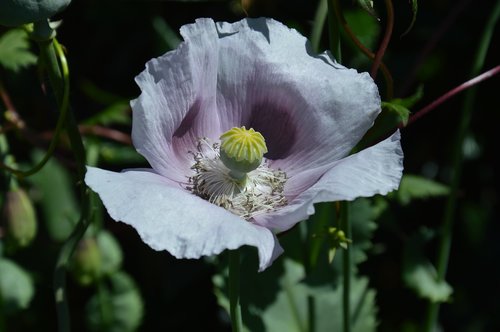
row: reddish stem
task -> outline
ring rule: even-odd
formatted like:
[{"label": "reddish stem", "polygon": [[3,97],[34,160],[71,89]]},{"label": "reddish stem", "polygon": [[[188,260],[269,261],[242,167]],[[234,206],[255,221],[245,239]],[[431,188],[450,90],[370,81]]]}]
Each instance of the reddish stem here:
[{"label": "reddish stem", "polygon": [[392,0],[385,0],[386,9],[387,13],[387,21],[385,33],[382,41],[380,46],[375,55],[375,58],[371,68],[371,72],[370,74],[373,79],[375,79],[377,74],[378,69],[382,63],[382,59],[384,55],[390,40],[392,34],[394,23],[394,12],[393,7]]},{"label": "reddish stem", "polygon": [[[462,84],[449,91],[431,103],[420,110],[410,117],[408,121],[407,126],[414,122],[450,98],[464,90],[465,90],[481,82],[494,76],[500,72],[500,65],[497,66],[470,80],[465,82]],[[400,123],[399,128],[405,127],[404,125]]]},{"label": "reddish stem", "polygon": [[88,134],[102,137],[110,139],[127,145],[131,145],[132,141],[130,136],[117,130],[107,128],[100,126],[95,126],[97,125],[92,126],[80,125],[79,130],[81,134],[88,135]]},{"label": "reddish stem", "polygon": [[[375,57],[375,53],[374,53],[364,45],[361,42],[357,37],[348,24],[348,23],[344,16],[340,5],[339,0],[334,0],[333,3],[335,10],[336,17],[339,22],[344,30],[358,49],[369,58],[374,61]],[[389,70],[386,65],[382,62],[380,62],[380,70],[381,70],[386,82],[386,99],[390,101],[393,97],[393,79]]]},{"label": "reddish stem", "polygon": [[6,108],[6,109],[10,110],[15,111],[15,108],[10,98],[10,97],[4,87],[2,82],[0,80],[0,97]]}]

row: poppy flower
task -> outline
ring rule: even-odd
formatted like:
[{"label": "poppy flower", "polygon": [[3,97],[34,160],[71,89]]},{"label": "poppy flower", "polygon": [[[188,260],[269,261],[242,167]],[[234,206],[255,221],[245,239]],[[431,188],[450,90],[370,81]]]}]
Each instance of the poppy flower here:
[{"label": "poppy flower", "polygon": [[155,250],[166,250],[177,258],[198,258],[247,245],[256,247],[259,255],[259,270],[266,269],[282,252],[276,234],[287,230],[314,213],[313,203],[329,201],[350,200],[389,192],[397,188],[401,179],[403,155],[398,131],[382,142],[352,155],[348,154],[373,124],[382,107],[377,87],[367,73],[361,73],[338,64],[329,53],[315,54],[306,39],[296,31],[272,19],[243,19],[233,24],[202,19],[180,29],[184,42],[176,49],[148,62],[145,70],[135,79],[141,90],[140,96],[131,102],[133,113],[132,137],[135,148],[151,165],[151,169],[129,169],[119,173],[88,167],[85,181],[101,198],[110,216],[134,227],[144,242]]}]

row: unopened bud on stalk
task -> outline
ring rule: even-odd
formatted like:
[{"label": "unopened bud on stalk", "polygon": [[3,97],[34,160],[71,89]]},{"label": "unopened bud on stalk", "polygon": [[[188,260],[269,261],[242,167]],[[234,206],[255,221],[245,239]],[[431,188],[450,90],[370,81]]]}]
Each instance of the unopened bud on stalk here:
[{"label": "unopened bud on stalk", "polygon": [[37,222],[35,210],[30,199],[24,190],[19,188],[16,188],[6,193],[6,199],[2,215],[6,223],[6,235],[8,242],[12,244],[15,247],[25,247],[29,245],[35,237],[37,232]]},{"label": "unopened bud on stalk", "polygon": [[71,269],[76,280],[78,282],[82,285],[88,285],[97,281],[101,274],[101,264],[102,258],[96,239],[93,237],[88,237],[81,240],[78,245],[73,256],[73,261],[71,267]]}]

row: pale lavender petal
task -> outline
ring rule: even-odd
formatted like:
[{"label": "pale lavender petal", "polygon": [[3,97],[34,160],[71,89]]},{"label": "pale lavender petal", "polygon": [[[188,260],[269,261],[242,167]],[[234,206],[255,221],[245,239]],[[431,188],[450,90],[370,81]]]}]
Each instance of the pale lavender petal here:
[{"label": "pale lavender petal", "polygon": [[213,20],[207,19],[199,19],[193,27],[187,26],[183,27],[183,33],[186,40],[177,49],[150,61],[146,65],[146,70],[136,77],[136,81],[141,89],[141,95],[131,103],[133,110],[133,119],[132,138],[137,151],[142,154],[159,174],[181,182],[186,180],[193,162],[192,157],[188,152],[195,149],[197,141],[200,137],[213,137],[219,134],[215,100],[215,93],[217,81],[218,45],[218,38]]},{"label": "pale lavender petal", "polygon": [[[359,73],[334,62],[328,54],[314,55],[306,39],[296,31],[270,19],[246,19],[233,24],[217,23],[220,38],[217,101],[217,105],[222,129],[226,130],[237,124],[252,127],[262,133],[266,139],[269,151],[266,157],[273,160],[272,166],[286,171],[289,178],[308,170],[310,174],[306,179],[312,179],[311,186],[324,172],[324,166],[346,156],[369,128],[380,111],[380,99],[377,87],[367,73]],[[303,186],[304,179],[296,179]]]},{"label": "pale lavender petal", "polygon": [[257,247],[259,255],[259,269],[263,270],[271,264],[273,260],[281,254],[282,250],[275,236],[270,230],[246,221],[227,211],[172,185],[170,181],[155,173],[146,171],[127,171],[120,173],[112,172],[88,166],[85,181],[90,188],[99,194],[110,216],[117,221],[121,221],[132,226],[136,229],[143,241],[156,250],[166,250],[178,258],[198,258],[202,256],[218,254],[226,249],[235,249],[245,245]]},{"label": "pale lavender petal", "polygon": [[401,147],[399,130],[392,136],[377,144],[360,152],[335,162],[327,172],[311,187],[298,196],[285,207],[275,212],[254,218],[258,224],[272,229],[276,232],[281,232],[290,228],[298,222],[307,218],[314,213],[313,203],[332,201],[353,200],[358,197],[368,197],[377,194],[385,195],[389,192],[398,188],[401,179],[403,168],[403,153]]}]

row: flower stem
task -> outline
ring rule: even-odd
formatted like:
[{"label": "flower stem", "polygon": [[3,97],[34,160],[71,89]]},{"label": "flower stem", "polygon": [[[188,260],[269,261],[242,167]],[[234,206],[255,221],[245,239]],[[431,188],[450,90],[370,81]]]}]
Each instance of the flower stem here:
[{"label": "flower stem", "polygon": [[[450,194],[448,198],[443,219],[442,237],[439,246],[437,266],[437,277],[439,281],[445,280],[449,260],[453,231],[453,227],[457,202],[458,187],[459,187],[463,163],[463,157],[462,146],[469,127],[475,96],[475,89],[470,89],[465,96],[461,119],[454,145],[452,162],[453,168],[452,181]],[[481,39],[479,45],[471,72],[472,77],[476,76],[480,71],[484,63],[491,40],[495,26],[500,16],[500,0],[496,4],[488,21]],[[440,304],[436,302],[434,303],[429,302],[424,323],[424,331],[429,332],[434,331],[438,317]]]},{"label": "flower stem", "polygon": [[392,34],[394,23],[394,12],[393,7],[392,0],[385,0],[386,9],[387,13],[387,22],[385,31],[383,39],[380,46],[375,55],[374,61],[371,68],[370,75],[374,80],[377,75],[378,69],[382,62],[383,55],[384,55],[390,40]]},{"label": "flower stem", "polygon": [[[351,323],[350,300],[351,276],[352,264],[352,260],[351,256],[352,254],[351,245],[347,245],[349,246],[343,250],[343,318],[343,332],[351,332]],[[340,222],[341,228],[344,232],[346,237],[349,239],[351,238],[351,225],[349,221],[349,202],[340,202]]]},{"label": "flower stem", "polygon": [[[67,116],[69,105],[69,71],[64,53],[58,44],[55,44],[56,49],[58,50],[62,74],[61,79],[64,81],[62,94],[60,97],[60,112],[55,131],[53,137],[43,158],[32,168],[26,171],[22,171],[4,164],[0,162],[0,168],[8,171],[21,178],[27,177],[36,173],[41,170],[51,157],[59,140],[60,135],[63,130],[66,123]],[[44,59],[48,62],[56,61],[58,67],[57,58],[53,59],[55,54],[54,50],[49,54],[45,54]],[[3,89],[0,81],[0,91]],[[45,42],[42,48],[46,48]],[[10,103],[9,102],[5,102],[6,106]],[[9,101],[6,97],[3,99]]]},{"label": "flower stem", "polygon": [[[372,51],[362,44],[350,27],[347,22],[343,14],[341,6],[339,0],[333,0],[333,4],[335,11],[336,16],[338,21],[343,29],[347,35],[358,49],[370,59],[374,60],[376,55]],[[380,69],[384,77],[386,86],[386,100],[392,100],[393,96],[394,85],[392,76],[389,70],[385,64],[382,61],[380,64]]]},{"label": "flower stem", "polygon": [[238,249],[229,251],[229,290],[230,308],[231,324],[233,332],[242,332],[242,322],[240,302],[239,294],[240,288],[240,251]]},{"label": "flower stem", "polygon": [[[447,92],[437,99],[423,108],[416,112],[410,117],[406,126],[411,124],[439,106],[446,101],[457,94],[476,85],[481,82],[494,76],[500,73],[500,65],[497,66],[467,81]],[[398,128],[406,127],[401,123]]]},{"label": "flower stem", "polygon": [[[82,203],[82,210],[79,222],[68,239],[63,245],[59,254],[54,273],[54,294],[55,298],[58,322],[58,327],[60,332],[66,332],[70,331],[70,318],[66,293],[66,268],[73,252],[89,225],[89,202],[87,190],[84,184],[85,166],[85,152],[82,140],[75,120],[71,111],[69,112],[65,122],[72,152],[77,163],[78,184],[80,185],[80,191]],[[45,66],[54,95],[59,108],[63,107],[64,97],[64,92],[69,90],[69,75],[66,62],[62,48],[54,37],[51,34],[49,38],[36,40],[40,49],[40,57]],[[34,23],[34,35],[45,35],[45,31],[52,31],[48,21]]]}]

